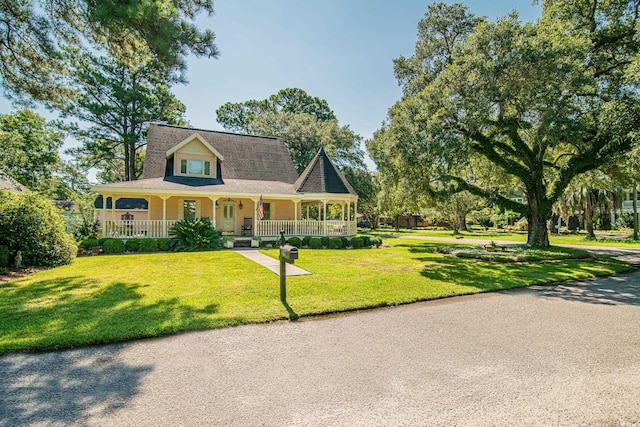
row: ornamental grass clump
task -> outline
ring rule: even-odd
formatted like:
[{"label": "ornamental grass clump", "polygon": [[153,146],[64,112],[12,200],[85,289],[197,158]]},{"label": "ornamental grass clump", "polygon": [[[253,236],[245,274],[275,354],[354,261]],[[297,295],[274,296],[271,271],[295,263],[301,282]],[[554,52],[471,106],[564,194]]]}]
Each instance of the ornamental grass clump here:
[{"label": "ornamental grass clump", "polygon": [[172,251],[183,252],[217,249],[221,247],[221,242],[220,233],[214,229],[208,220],[198,219],[180,220],[173,225],[169,233],[170,238],[169,245]]}]

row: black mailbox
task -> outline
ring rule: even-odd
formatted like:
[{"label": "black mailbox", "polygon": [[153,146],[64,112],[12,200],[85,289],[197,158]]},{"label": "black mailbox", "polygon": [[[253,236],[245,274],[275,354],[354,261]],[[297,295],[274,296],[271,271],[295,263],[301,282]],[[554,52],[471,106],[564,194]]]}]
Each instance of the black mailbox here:
[{"label": "black mailbox", "polygon": [[290,245],[285,245],[280,248],[280,255],[281,259],[282,259],[288,263],[293,264],[296,259],[298,259],[298,250],[299,249],[294,246]]}]

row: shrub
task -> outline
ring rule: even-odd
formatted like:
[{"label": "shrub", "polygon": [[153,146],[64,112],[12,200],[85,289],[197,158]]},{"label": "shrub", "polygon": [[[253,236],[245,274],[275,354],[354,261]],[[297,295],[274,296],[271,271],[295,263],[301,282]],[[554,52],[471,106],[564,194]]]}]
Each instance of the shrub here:
[{"label": "shrub", "polygon": [[169,243],[169,239],[167,238],[158,238],[157,240],[156,238],[157,250],[162,251],[169,251],[170,248]]},{"label": "shrub", "polygon": [[125,244],[125,250],[128,252],[136,252],[140,251],[140,247],[141,239],[128,239]]},{"label": "shrub", "polygon": [[372,245],[378,248],[382,245],[382,238],[378,237],[374,237],[370,239],[372,240],[371,241]]},{"label": "shrub", "polygon": [[104,237],[102,238],[98,238],[98,242],[99,246],[103,246],[105,241],[109,239],[109,238]]},{"label": "shrub", "polygon": [[362,238],[360,237],[353,237],[351,240],[351,245],[352,245],[354,249],[362,249],[364,246],[364,242]]},{"label": "shrub", "polygon": [[288,239],[288,243],[293,246],[297,247],[295,248],[299,248],[302,246],[302,242],[300,238],[296,237],[291,237]]},{"label": "shrub", "polygon": [[309,239],[309,247],[312,249],[318,249],[322,248],[322,241],[320,238],[314,237]]},{"label": "shrub", "polygon": [[369,236],[362,236],[363,241],[363,245],[365,248],[369,248],[372,246],[371,241],[371,237]]},{"label": "shrub", "polygon": [[19,194],[7,191],[0,191],[0,245],[5,245],[9,248],[10,257],[21,251],[22,257],[22,266],[56,266],[70,263],[77,254],[77,245],[72,236],[65,232],[65,224],[56,207],[44,197],[32,192],[28,192]]},{"label": "shrub", "polygon": [[139,244],[138,251],[141,252],[154,252],[158,251],[158,244],[155,239],[149,238],[139,239]]},{"label": "shrub", "polygon": [[339,237],[335,237],[331,239],[330,240],[330,248],[333,249],[341,249],[343,246],[342,239]]},{"label": "shrub", "polygon": [[340,238],[342,242],[342,247],[345,248],[349,247],[350,246],[350,242],[348,238],[344,236],[340,237]]},{"label": "shrub", "polygon": [[302,246],[305,247],[309,247],[309,241],[311,237],[309,236],[304,236],[302,240]]},{"label": "shrub", "polygon": [[125,245],[123,241],[119,239],[111,238],[107,238],[104,242],[102,246],[104,254],[114,254],[123,253],[125,250]]},{"label": "shrub", "polygon": [[4,245],[0,245],[0,269],[3,269],[9,266],[9,249],[8,247]]},{"label": "shrub", "polygon": [[170,239],[170,248],[175,251],[192,251],[214,249],[221,247],[220,233],[216,231],[208,220],[197,219],[191,220],[182,220],[175,223],[172,227],[169,233]]},{"label": "shrub", "polygon": [[94,237],[87,237],[81,241],[79,245],[82,249],[86,250],[90,250],[94,247],[101,246],[98,239]]},{"label": "shrub", "polygon": [[327,236],[323,236],[322,238],[321,236],[321,245],[326,248],[328,248],[329,247],[331,238]]}]

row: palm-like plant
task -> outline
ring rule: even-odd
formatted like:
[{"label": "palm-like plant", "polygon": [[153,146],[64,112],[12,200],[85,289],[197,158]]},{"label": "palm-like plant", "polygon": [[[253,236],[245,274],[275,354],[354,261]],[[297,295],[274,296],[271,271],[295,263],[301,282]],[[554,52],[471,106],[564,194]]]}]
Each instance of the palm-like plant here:
[{"label": "palm-like plant", "polygon": [[170,239],[169,246],[173,251],[193,251],[215,249],[221,247],[220,233],[216,231],[208,220],[200,219],[194,219],[192,220],[182,220],[175,223],[170,230],[169,235]]}]

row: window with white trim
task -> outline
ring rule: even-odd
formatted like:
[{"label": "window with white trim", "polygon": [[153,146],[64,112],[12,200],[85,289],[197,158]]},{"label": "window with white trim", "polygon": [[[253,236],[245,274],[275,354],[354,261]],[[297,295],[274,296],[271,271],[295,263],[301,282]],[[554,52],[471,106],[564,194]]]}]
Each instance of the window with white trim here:
[{"label": "window with white trim", "polygon": [[211,176],[211,162],[202,160],[190,159],[180,159],[180,172],[182,175],[205,176]]}]

